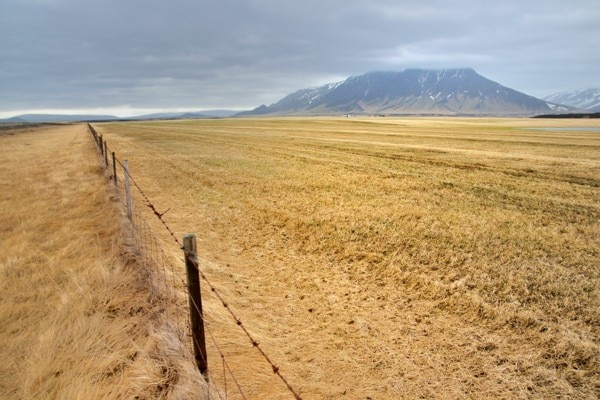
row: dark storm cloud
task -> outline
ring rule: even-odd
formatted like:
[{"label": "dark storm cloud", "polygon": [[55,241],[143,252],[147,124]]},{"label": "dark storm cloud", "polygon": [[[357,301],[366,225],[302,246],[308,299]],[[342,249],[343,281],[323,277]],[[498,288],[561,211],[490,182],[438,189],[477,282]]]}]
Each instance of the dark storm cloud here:
[{"label": "dark storm cloud", "polygon": [[41,108],[80,108],[132,106],[140,108],[209,107],[250,107],[273,102],[293,90],[373,70],[399,70],[411,67],[435,68],[471,66],[485,76],[521,91],[540,96],[555,91],[600,85],[598,70],[600,56],[594,48],[600,39],[600,4],[596,1],[506,1],[502,2],[432,1],[372,1],[334,0],[274,1],[268,0],[224,1],[173,0],[168,2],[129,0],[3,0],[0,6],[0,112]]}]

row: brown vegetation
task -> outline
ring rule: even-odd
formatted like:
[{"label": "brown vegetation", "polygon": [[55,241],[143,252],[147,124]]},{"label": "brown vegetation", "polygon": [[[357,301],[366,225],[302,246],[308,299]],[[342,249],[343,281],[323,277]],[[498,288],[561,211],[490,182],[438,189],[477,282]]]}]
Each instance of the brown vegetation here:
[{"label": "brown vegetation", "polygon": [[202,389],[201,378],[191,363],[182,356],[180,339],[156,319],[155,301],[144,273],[135,262],[124,238],[115,196],[110,192],[86,126],[65,126],[12,129],[0,137],[0,207],[1,211],[0,239],[0,396],[4,399],[72,399],[197,398]]},{"label": "brown vegetation", "polygon": [[[521,129],[545,126],[592,126],[593,121],[568,121],[480,119],[303,119],[299,118],[120,123],[96,125],[123,159],[128,158],[135,176],[156,204],[170,210],[166,217],[178,233],[197,231],[205,271],[305,398],[514,398],[597,398],[600,394],[599,336],[600,288],[599,252],[600,246],[600,138],[597,132],[549,132]],[[207,294],[207,320],[250,398],[290,398],[223,312],[221,305]],[[213,346],[209,343],[215,373],[221,368]]]}]

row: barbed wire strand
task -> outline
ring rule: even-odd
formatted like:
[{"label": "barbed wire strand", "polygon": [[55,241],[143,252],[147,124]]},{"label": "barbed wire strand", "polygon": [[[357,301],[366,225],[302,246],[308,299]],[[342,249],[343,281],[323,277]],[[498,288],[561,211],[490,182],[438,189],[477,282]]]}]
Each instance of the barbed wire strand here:
[{"label": "barbed wire strand", "polygon": [[233,311],[228,304],[223,298],[219,292],[202,271],[199,267],[198,258],[189,256],[190,260],[201,276],[209,286],[211,290],[219,300],[235,321],[236,323],[243,331],[250,340],[252,344],[259,352],[267,362],[272,367],[273,373],[277,375],[287,388],[294,396],[297,400],[301,400],[301,398],[281,373],[279,367],[275,365],[261,347],[259,343],[250,333],[246,328],[241,320]]},{"label": "barbed wire strand", "polygon": [[[200,310],[194,299],[190,297],[191,302],[198,313],[204,324],[205,332],[208,332],[209,336],[221,358],[223,362],[224,366],[226,366],[233,380],[236,385],[239,392],[245,400],[247,399],[241,387],[229,365],[226,361],[225,356],[217,342],[213,334],[211,329],[207,326],[206,321],[203,314]],[[224,377],[226,376],[224,373]]]}]

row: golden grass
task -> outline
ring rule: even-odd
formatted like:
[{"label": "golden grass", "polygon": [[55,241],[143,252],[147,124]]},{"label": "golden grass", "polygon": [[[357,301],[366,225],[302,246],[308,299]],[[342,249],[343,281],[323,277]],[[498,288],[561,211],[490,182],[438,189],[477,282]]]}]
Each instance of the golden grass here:
[{"label": "golden grass", "polygon": [[0,232],[0,396],[4,399],[70,399],[197,398],[203,389],[200,376],[182,354],[178,337],[154,317],[156,300],[150,293],[144,273],[132,258],[123,235],[115,196],[109,192],[93,143],[84,125],[41,128],[28,132],[9,132],[0,137],[0,208],[2,212]]},{"label": "golden grass", "polygon": [[[177,233],[197,232],[204,269],[304,398],[508,398],[514,399],[593,398],[600,396],[599,332],[600,320],[600,136],[599,132],[525,130],[534,127],[595,126],[596,121],[410,118],[392,119],[287,118],[123,123],[96,126],[121,158],[128,158],[134,175],[156,204],[170,210],[166,218]],[[207,320],[251,398],[290,398],[287,393],[225,315],[220,304],[207,294]],[[213,370],[220,368],[217,354],[209,342]]]}]

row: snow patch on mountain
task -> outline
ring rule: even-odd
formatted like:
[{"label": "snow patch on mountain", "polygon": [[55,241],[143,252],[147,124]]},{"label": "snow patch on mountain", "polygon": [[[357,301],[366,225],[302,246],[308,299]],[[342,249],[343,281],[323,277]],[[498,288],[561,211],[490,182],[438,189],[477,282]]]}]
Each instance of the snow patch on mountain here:
[{"label": "snow patch on mountain", "polygon": [[558,104],[548,103],[546,103],[548,107],[554,111],[560,112],[564,112],[568,111],[568,108],[565,107]]}]

